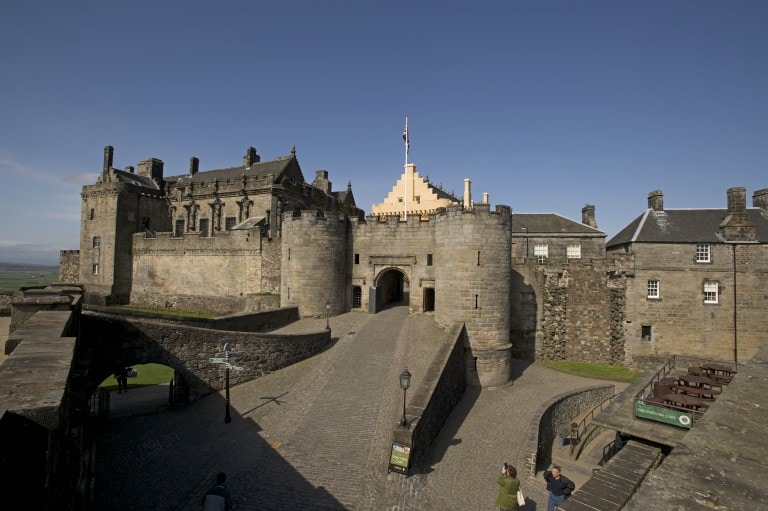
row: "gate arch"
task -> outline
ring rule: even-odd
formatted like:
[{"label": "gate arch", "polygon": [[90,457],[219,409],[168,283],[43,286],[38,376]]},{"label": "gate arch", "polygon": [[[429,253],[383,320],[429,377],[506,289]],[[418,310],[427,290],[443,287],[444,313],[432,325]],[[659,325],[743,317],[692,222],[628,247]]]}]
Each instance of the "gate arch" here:
[{"label": "gate arch", "polygon": [[407,273],[402,269],[395,267],[389,267],[382,270],[376,277],[374,282],[377,292],[377,300],[380,307],[399,302],[403,302],[409,306],[410,290],[410,282]]}]

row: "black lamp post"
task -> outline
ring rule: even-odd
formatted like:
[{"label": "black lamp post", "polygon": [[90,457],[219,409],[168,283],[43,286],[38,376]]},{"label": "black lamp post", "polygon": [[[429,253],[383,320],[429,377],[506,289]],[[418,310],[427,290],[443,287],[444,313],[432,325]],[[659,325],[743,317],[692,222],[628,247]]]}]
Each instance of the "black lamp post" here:
[{"label": "black lamp post", "polygon": [[409,427],[406,418],[406,396],[407,390],[410,386],[411,374],[406,368],[401,374],[399,378],[400,387],[402,388],[404,393],[403,402],[403,415],[400,424],[401,427],[405,428]]},{"label": "black lamp post", "polygon": [[329,318],[330,304],[327,300],[325,304],[326,316],[326,330],[330,330],[329,323]]},{"label": "black lamp post", "polygon": [[224,349],[226,362],[225,363],[225,383],[226,393],[225,416],[224,423],[231,423],[230,406],[230,387],[229,383],[230,369],[230,360],[231,348],[229,343],[225,343]]}]

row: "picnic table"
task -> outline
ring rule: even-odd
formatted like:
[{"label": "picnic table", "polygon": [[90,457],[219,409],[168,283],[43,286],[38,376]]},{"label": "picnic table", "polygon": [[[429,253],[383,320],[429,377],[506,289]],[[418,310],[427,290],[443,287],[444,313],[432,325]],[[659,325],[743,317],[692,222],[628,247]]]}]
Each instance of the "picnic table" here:
[{"label": "picnic table", "polygon": [[697,397],[679,393],[670,393],[663,396],[663,399],[668,403],[683,408],[688,408],[694,410],[698,410],[706,406],[701,399],[697,398]]}]

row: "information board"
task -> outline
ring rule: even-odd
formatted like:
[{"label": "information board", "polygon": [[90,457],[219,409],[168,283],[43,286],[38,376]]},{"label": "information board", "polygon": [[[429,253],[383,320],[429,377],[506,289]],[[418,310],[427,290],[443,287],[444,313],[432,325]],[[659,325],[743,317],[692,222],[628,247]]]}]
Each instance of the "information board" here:
[{"label": "information board", "polygon": [[410,453],[410,447],[394,443],[393,442],[390,457],[389,470],[405,474],[407,473]]}]

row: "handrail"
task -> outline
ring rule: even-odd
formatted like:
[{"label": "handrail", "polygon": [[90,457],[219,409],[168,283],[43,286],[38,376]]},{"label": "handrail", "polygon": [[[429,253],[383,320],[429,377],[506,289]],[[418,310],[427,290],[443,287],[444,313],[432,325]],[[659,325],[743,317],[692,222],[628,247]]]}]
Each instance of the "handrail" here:
[{"label": "handrail", "polygon": [[574,429],[576,436],[575,441],[571,441],[571,456],[573,457],[574,450],[576,442],[580,444],[580,449],[576,456],[576,459],[580,455],[584,445],[588,439],[584,442],[579,442],[580,438],[587,433],[587,419],[590,423],[594,418],[596,410],[602,411],[605,405],[610,402],[620,394],[614,394],[598,404],[586,414]]},{"label": "handrail", "polygon": [[674,359],[668,359],[662,367],[658,372],[654,374],[649,383],[643,387],[639,393],[635,395],[635,401],[640,400],[644,400],[645,396],[652,395],[653,389],[653,384],[656,383],[669,374],[674,366]]}]

